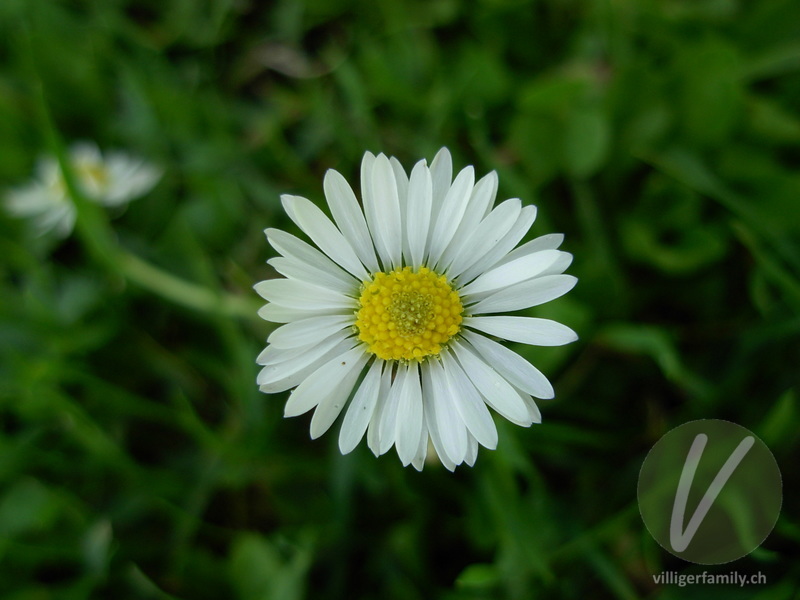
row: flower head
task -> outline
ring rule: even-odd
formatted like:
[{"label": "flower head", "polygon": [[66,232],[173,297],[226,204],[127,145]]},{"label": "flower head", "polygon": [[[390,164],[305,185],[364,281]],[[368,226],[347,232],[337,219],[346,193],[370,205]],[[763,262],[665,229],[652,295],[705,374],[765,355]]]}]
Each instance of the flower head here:
[{"label": "flower head", "polygon": [[[135,158],[123,152],[112,151],[103,156],[95,144],[81,141],[70,148],[68,158],[79,189],[89,200],[107,206],[120,206],[148,192],[157,182],[161,176],[161,170],[141,159]],[[58,161],[52,157],[39,159],[34,180],[23,186],[9,191],[5,203],[7,210],[15,216],[31,218],[40,234],[52,231],[63,237],[72,232],[77,210],[72,202]]]},{"label": "flower head", "polygon": [[460,463],[474,464],[479,444],[491,449],[497,445],[497,431],[489,408],[518,425],[529,426],[542,420],[533,398],[553,398],[553,389],[546,377],[526,360],[490,337],[541,346],[562,345],[578,339],[570,328],[548,319],[500,314],[533,307],[563,295],[576,284],[576,277],[563,274],[573,257],[557,249],[564,236],[548,234],[516,247],[535,220],[536,208],[511,198],[493,208],[499,179],[493,171],[475,183],[473,167],[466,167],[453,180],[451,154],[444,147],[430,164],[421,159],[408,176],[396,159],[366,152],[361,165],[362,210],[351,187],[339,173],[329,169],[323,183],[333,222],[311,201],[297,196],[281,196],[287,214],[318,248],[278,229],[266,229],[267,239],[281,256],[267,261],[284,277],[260,282],[254,288],[269,303],[258,313],[266,320],[284,324],[273,331],[257,362],[263,366],[257,380],[262,392],[275,393],[294,388],[285,407],[285,416],[296,416],[315,409],[311,422],[311,438],[320,437],[344,410],[339,437],[340,451],[349,453],[366,434],[368,446],[378,456],[394,446],[403,464],[422,470],[430,441],[441,462],[451,471]]}]

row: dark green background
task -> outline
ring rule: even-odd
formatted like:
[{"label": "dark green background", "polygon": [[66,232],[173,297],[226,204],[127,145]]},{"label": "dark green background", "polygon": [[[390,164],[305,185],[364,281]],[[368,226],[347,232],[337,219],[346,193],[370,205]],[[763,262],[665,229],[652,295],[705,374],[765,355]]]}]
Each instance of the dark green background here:
[{"label": "dark green background", "polygon": [[[0,10],[0,188],[15,186],[30,178],[36,158],[81,138],[144,155],[167,170],[159,187],[118,216],[81,206],[78,233],[61,243],[32,237],[26,223],[0,215],[0,598],[15,600],[103,598],[270,599],[709,598],[795,599],[800,581],[797,481],[800,341],[800,4],[793,0],[322,1],[191,0],[1,1]],[[498,451],[481,451],[475,468],[404,470],[394,454],[376,460],[363,446],[345,458],[336,451],[336,430],[311,443],[306,418],[282,420],[283,397],[258,394],[254,361],[271,326],[196,298],[225,292],[257,308],[252,283],[274,275],[264,261],[273,254],[261,232],[270,225],[295,230],[279,206],[281,191],[321,200],[323,172],[334,167],[354,182],[364,150],[395,154],[406,167],[448,145],[458,168],[474,163],[479,174],[497,169],[502,198],[517,196],[540,207],[531,236],[564,231],[579,285],[568,296],[531,312],[571,325],[582,339],[564,348],[518,349],[554,381],[557,399],[541,403],[545,423],[523,430],[501,421]],[[769,584],[740,590],[720,586],[656,587],[651,576],[662,571],[700,572],[663,551],[644,529],[636,503],[637,474],[648,449],[671,427],[701,417],[727,418],[756,432],[773,451],[784,475],[785,503],[776,528],[759,550],[719,572],[766,573]],[[130,253],[156,265],[177,281],[124,259]]]}]

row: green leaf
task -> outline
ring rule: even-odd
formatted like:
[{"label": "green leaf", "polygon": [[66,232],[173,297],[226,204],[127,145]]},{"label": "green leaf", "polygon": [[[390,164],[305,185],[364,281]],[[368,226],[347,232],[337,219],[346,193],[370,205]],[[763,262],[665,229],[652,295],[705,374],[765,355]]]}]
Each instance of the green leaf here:
[{"label": "green leaf", "polygon": [[756,135],[770,142],[791,144],[800,141],[800,119],[790,111],[768,98],[751,96],[748,103],[749,117],[749,128]]},{"label": "green leaf", "polygon": [[601,106],[597,105],[575,108],[567,117],[563,139],[563,159],[565,168],[571,176],[581,178],[591,176],[601,167],[607,158],[610,146],[611,134],[609,122]]},{"label": "green leaf", "polygon": [[111,543],[113,538],[113,534],[111,521],[107,518],[103,518],[96,521],[85,533],[82,545],[84,560],[88,571],[99,576],[105,573],[108,567],[111,557]]},{"label": "green leaf", "polygon": [[747,197],[739,195],[727,187],[705,163],[696,152],[688,148],[677,147],[667,150],[656,155],[643,157],[646,161],[650,162],[663,172],[675,178],[691,188],[713,199],[740,218],[779,254],[781,258],[792,264],[800,271],[800,248],[795,241],[784,235],[786,230],[793,228],[797,215],[776,214],[764,210],[760,204]]},{"label": "green leaf", "polygon": [[666,378],[698,394],[704,394],[708,386],[688,369],[682,362],[674,341],[671,335],[663,329],[655,326],[639,324],[620,323],[608,325],[599,332],[597,336],[598,341],[610,347],[623,352],[648,356],[654,360]]},{"label": "green leaf", "polygon": [[494,564],[472,564],[465,568],[459,575],[456,580],[456,586],[467,589],[477,591],[484,591],[496,587],[500,580],[500,574]]},{"label": "green leaf", "polygon": [[762,440],[769,446],[775,448],[787,445],[797,436],[797,424],[800,420],[800,407],[798,407],[796,389],[787,389],[772,406],[763,419],[757,431]]},{"label": "green leaf", "polygon": [[233,544],[229,565],[231,578],[240,600],[301,600],[304,596],[306,574],[311,563],[312,555],[308,538],[296,545],[284,544],[281,549],[277,544],[255,533],[244,533],[239,535]]},{"label": "green leaf", "polygon": [[550,112],[563,111],[565,107],[573,105],[578,99],[586,94],[588,81],[582,77],[558,76],[540,78],[526,84],[518,93],[519,100],[518,105],[523,112]]},{"label": "green leaf", "polygon": [[18,482],[8,489],[0,499],[0,537],[13,537],[33,531],[45,531],[52,525],[60,509],[60,503],[57,497],[41,482],[32,478],[26,478]]},{"label": "green leaf", "polygon": [[534,185],[539,185],[553,178],[557,173],[559,166],[559,155],[551,150],[559,144],[560,136],[558,123],[546,115],[535,113],[521,113],[511,123],[510,130],[509,143],[519,154],[529,181]]},{"label": "green leaf", "polygon": [[[670,178],[655,172],[647,180],[640,200],[635,208],[623,217],[620,230],[624,248],[632,261],[648,264],[668,273],[683,274],[698,270],[720,260],[727,252],[729,235],[726,228],[717,222],[708,222],[701,213],[704,201],[700,195]],[[653,219],[652,214],[659,214],[659,219]]]},{"label": "green leaf", "polygon": [[741,81],[739,56],[735,48],[722,39],[710,38],[699,43],[684,45],[677,67],[680,78],[680,103],[683,128],[686,138],[697,144],[719,144],[729,137],[739,122],[743,101],[743,90]]}]

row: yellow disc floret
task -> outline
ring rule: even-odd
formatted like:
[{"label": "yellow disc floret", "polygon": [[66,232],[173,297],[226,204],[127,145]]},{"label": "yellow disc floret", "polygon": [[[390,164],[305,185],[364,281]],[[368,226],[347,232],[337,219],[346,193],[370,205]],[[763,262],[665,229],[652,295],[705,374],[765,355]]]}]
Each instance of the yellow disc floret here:
[{"label": "yellow disc floret", "polygon": [[409,266],[387,273],[377,272],[371,281],[364,282],[359,302],[360,308],[356,316],[356,326],[359,332],[359,338],[369,346],[369,351],[384,360],[422,360],[428,356],[438,354],[446,342],[459,331],[462,320],[463,307],[458,293],[449,285],[445,276],[439,275],[424,266],[414,273]]}]

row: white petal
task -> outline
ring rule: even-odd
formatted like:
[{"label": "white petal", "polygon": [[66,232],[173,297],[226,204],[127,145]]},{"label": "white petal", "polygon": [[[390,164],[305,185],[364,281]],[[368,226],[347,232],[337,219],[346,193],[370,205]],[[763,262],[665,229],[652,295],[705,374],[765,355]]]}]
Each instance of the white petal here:
[{"label": "white petal", "polygon": [[489,292],[493,292],[537,276],[556,261],[560,253],[556,250],[547,250],[525,256],[501,266],[493,268],[479,276],[473,281],[459,290],[459,294],[463,297],[474,294],[483,294]]},{"label": "white petal", "polygon": [[378,256],[383,263],[385,268],[389,261],[389,253],[384,241],[383,237],[376,235],[379,227],[380,215],[377,208],[375,194],[373,188],[373,175],[376,158],[373,154],[367,151],[362,159],[360,175],[361,185],[361,194],[366,221],[371,235],[373,244],[377,252]]},{"label": "white petal", "polygon": [[46,187],[50,189],[65,189],[62,171],[59,163],[54,157],[43,157],[37,160],[35,170],[38,181]]},{"label": "white petal", "polygon": [[378,272],[379,268],[372,241],[363,213],[352,189],[344,177],[335,170],[327,170],[323,184],[325,195],[335,221],[340,230],[350,243],[361,261],[371,272]]},{"label": "white petal", "polygon": [[339,332],[331,335],[314,344],[288,350],[282,350],[271,345],[267,346],[258,356],[257,363],[266,367],[258,374],[257,383],[260,385],[280,379],[304,368],[341,343],[347,341],[350,345],[347,350],[355,346],[359,341],[353,337],[348,337],[345,333]]},{"label": "white petal", "polygon": [[398,412],[402,395],[406,386],[405,382],[408,376],[408,365],[398,365],[396,368],[396,375],[388,394],[387,399],[382,412],[379,433],[380,438],[379,453],[383,454],[389,450],[395,443],[396,439],[398,416]]},{"label": "white petal", "polygon": [[383,372],[381,376],[380,386],[377,403],[368,427],[367,442],[369,448],[375,456],[380,456],[380,431],[383,420],[383,414],[387,404],[392,382],[394,367],[392,363],[385,363]]},{"label": "white petal", "polygon": [[64,237],[70,234],[74,227],[77,215],[75,207],[71,202],[66,202],[60,205],[56,206],[43,213],[34,217],[34,224],[38,235],[43,235],[49,231],[53,230],[57,236]]},{"label": "white petal", "polygon": [[375,205],[375,214],[376,218],[375,227],[372,231],[374,238],[382,240],[382,245],[385,249],[387,255],[382,257],[386,269],[390,264],[393,269],[400,267],[402,260],[402,224],[396,179],[391,164],[385,155],[381,154],[376,157],[372,173],[372,194]]},{"label": "white petal", "polygon": [[335,271],[325,271],[295,258],[275,257],[267,261],[276,271],[287,278],[301,281],[333,290],[345,295],[358,296],[359,283],[350,275],[339,269]]},{"label": "white petal", "polygon": [[552,264],[541,273],[541,276],[563,274],[566,269],[571,265],[574,256],[570,253],[562,252],[561,253],[554,263]]},{"label": "white petal", "polygon": [[472,435],[468,435],[468,439],[467,452],[465,456],[464,463],[471,467],[474,466],[475,460],[476,462],[479,446],[478,442]]},{"label": "white petal", "polygon": [[270,344],[265,347],[258,356],[256,360],[257,364],[262,365],[273,365],[299,357],[309,352],[316,343],[290,349],[284,349],[276,347]]},{"label": "white petal", "polygon": [[431,226],[429,227],[426,245],[427,249],[431,247],[433,232],[433,225],[438,220],[438,216],[444,202],[445,197],[451,186],[452,178],[452,158],[448,149],[444,147],[442,147],[431,162],[430,169],[432,184],[432,200],[430,218]]},{"label": "white petal", "polygon": [[8,191],[4,204],[6,209],[13,215],[19,217],[26,217],[51,210],[61,204],[65,204],[69,202],[63,195],[54,193],[52,189],[37,182],[20,187]]},{"label": "white petal", "polygon": [[98,199],[102,204],[109,206],[118,206],[147,193],[156,184],[163,174],[163,170],[142,159],[134,157],[122,152],[115,151],[108,154],[104,164],[107,179],[104,192]]},{"label": "white petal", "polygon": [[358,305],[358,300],[329,289],[297,280],[279,278],[259,282],[254,287],[255,291],[263,298],[269,302],[282,306],[304,310],[348,309],[349,308],[355,309]]},{"label": "white petal", "polygon": [[[422,374],[423,410],[425,426],[429,433],[431,441],[439,459],[446,468],[451,471],[455,470],[456,464],[450,460],[444,450],[442,440],[439,434],[438,421],[436,414],[438,404],[434,388],[439,386],[433,385],[432,365],[436,361],[427,361],[422,364],[421,368]],[[466,436],[466,429],[464,429]]]},{"label": "white petal", "polygon": [[577,334],[567,326],[551,320],[531,317],[507,316],[491,316],[487,317],[469,317],[464,319],[464,326],[473,328],[501,338],[527,344],[543,346],[558,346],[573,342],[578,339]]},{"label": "white petal", "polygon": [[417,362],[411,361],[408,367],[399,400],[395,435],[397,452],[403,465],[406,466],[411,463],[418,451],[423,424],[423,411],[420,378]]},{"label": "white petal", "polygon": [[564,235],[559,233],[547,234],[536,238],[523,244],[513,250],[498,262],[496,266],[500,266],[523,256],[544,250],[557,249],[563,243]]},{"label": "white petal", "polygon": [[82,148],[72,147],[70,158],[70,167],[76,183],[84,195],[89,199],[96,202],[103,203],[108,186],[108,172],[98,149],[87,143]]},{"label": "white petal", "polygon": [[[468,377],[448,351],[441,353],[443,367],[451,389],[456,392],[458,399],[456,407],[467,428],[480,444],[490,449],[496,449],[498,438],[496,427],[488,410],[480,395]],[[461,345],[454,341],[452,347],[456,354],[459,355],[467,351]]]},{"label": "white petal", "polygon": [[336,392],[337,388],[354,369],[363,367],[366,358],[366,354],[362,346],[358,346],[327,362],[308,377],[291,393],[287,401],[284,411],[286,417],[297,416],[309,411],[330,395]]},{"label": "white petal", "polygon": [[431,174],[424,160],[420,160],[414,167],[410,175],[407,209],[407,236],[410,256],[406,256],[406,261],[412,266],[416,268],[422,265],[425,255],[427,238],[430,225],[432,198],[432,187]]},{"label": "white petal", "polygon": [[265,233],[270,244],[284,257],[300,261],[311,267],[325,271],[344,281],[352,280],[358,284],[359,280],[340,268],[339,266],[318,250],[295,236],[281,230],[268,228]]},{"label": "white petal", "polygon": [[281,306],[277,304],[270,303],[258,310],[258,316],[267,321],[278,323],[287,323],[317,316],[326,315],[348,314],[352,315],[353,309],[338,309],[315,310]]},{"label": "white petal", "polygon": [[395,177],[397,187],[401,221],[401,239],[403,256],[409,256],[409,247],[407,235],[407,214],[408,210],[407,206],[408,202],[409,178],[399,161],[395,157],[391,157],[390,161]]},{"label": "white petal", "polygon": [[332,387],[332,391],[320,401],[315,410],[310,425],[310,434],[312,439],[316,439],[326,432],[340,414],[353,390],[354,386],[364,367],[370,355],[362,351],[353,361],[352,367],[348,374],[339,383]]},{"label": "white petal", "polygon": [[550,275],[542,277],[538,277],[501,290],[480,301],[467,309],[473,314],[481,314],[505,312],[511,312],[539,305],[548,302],[565,294],[571,290],[577,282],[577,278],[570,275]]},{"label": "white petal", "polygon": [[490,365],[513,385],[521,390],[538,398],[547,399],[553,398],[555,394],[552,386],[549,381],[540,371],[521,356],[508,348],[475,332],[465,330],[463,333],[465,337]]},{"label": "white petal", "polygon": [[446,246],[450,243],[461,222],[469,202],[474,185],[474,170],[473,166],[468,166],[459,173],[449,190],[445,198],[435,224],[429,254],[431,264],[437,264]]},{"label": "white petal", "polygon": [[411,464],[416,470],[421,472],[423,469],[427,455],[429,438],[426,424],[423,414],[423,420],[418,448]]},{"label": "white petal", "polygon": [[314,343],[352,325],[354,320],[352,316],[342,315],[324,316],[318,316],[286,324],[274,330],[268,338],[268,343],[277,348],[294,348]]},{"label": "white petal", "polygon": [[529,417],[533,423],[538,424],[542,423],[542,416],[540,411],[536,403],[530,395],[525,394],[521,394],[524,400],[529,412]]},{"label": "white petal", "polygon": [[42,156],[37,159],[34,170],[36,179],[47,186],[53,185],[60,177],[60,170],[57,159],[50,156]]},{"label": "white petal", "polygon": [[433,399],[432,404],[435,408],[434,420],[435,428],[429,427],[436,430],[440,439],[442,450],[452,463],[457,465],[462,463],[467,449],[467,429],[456,407],[457,399],[453,397],[456,391],[449,387],[449,382],[442,367],[435,361],[427,361],[430,366],[430,377],[432,385]]},{"label": "white petal", "polygon": [[488,405],[511,422],[523,426],[529,426],[528,411],[521,396],[515,391],[511,384],[507,381],[496,371],[466,347],[462,346],[457,356],[464,371],[481,394]]},{"label": "white petal", "polygon": [[31,218],[38,235],[42,235],[54,229],[59,236],[64,237],[72,231],[76,216],[76,208],[66,194],[53,186],[45,185],[38,181],[34,182],[21,187],[10,190],[7,195],[4,204],[9,213],[16,217]]},{"label": "white petal", "polygon": [[336,227],[320,209],[309,200],[299,196],[282,195],[281,199],[284,209],[289,216],[314,242],[317,246],[335,262],[361,280],[366,280],[368,275],[353,248]]},{"label": "white petal", "polygon": [[492,171],[477,182],[474,186],[470,200],[461,222],[451,242],[445,250],[439,263],[439,268],[445,269],[451,264],[455,257],[462,254],[471,236],[477,228],[480,222],[488,212],[495,199],[498,186],[498,177],[496,172]]},{"label": "white petal", "polygon": [[499,178],[496,171],[492,171],[488,173],[477,182],[473,191],[473,196],[470,201],[471,207],[476,212],[475,217],[470,217],[471,229],[474,229],[483,218],[488,215],[492,208],[495,201],[499,183]]},{"label": "white petal", "polygon": [[[355,346],[359,342],[354,338],[342,339],[334,346],[317,358],[307,362],[306,366],[298,369],[295,364],[287,362],[278,364],[269,376],[261,376],[262,381],[259,385],[259,391],[266,393],[279,393],[295,387],[301,383],[310,375],[334,357],[340,355]],[[268,369],[264,368],[261,373]]]},{"label": "white petal", "polygon": [[72,143],[69,149],[69,159],[74,162],[97,163],[102,161],[102,155],[98,147],[94,142],[83,140]]},{"label": "white petal", "polygon": [[484,219],[469,238],[463,249],[462,253],[456,256],[448,269],[448,275],[452,278],[459,277],[464,271],[475,263],[495,246],[510,232],[518,221],[522,210],[521,201],[517,199],[511,199],[503,202]]},{"label": "white petal", "polygon": [[519,218],[505,234],[486,252],[478,257],[476,261],[459,276],[459,281],[464,285],[491,268],[513,248],[517,245],[530,228],[536,218],[536,206],[524,206],[521,211]]},{"label": "white petal", "polygon": [[342,454],[347,454],[355,448],[363,437],[369,423],[373,415],[378,399],[380,388],[381,374],[385,361],[375,359],[349,406],[344,418],[340,431],[339,440],[339,447]]}]

